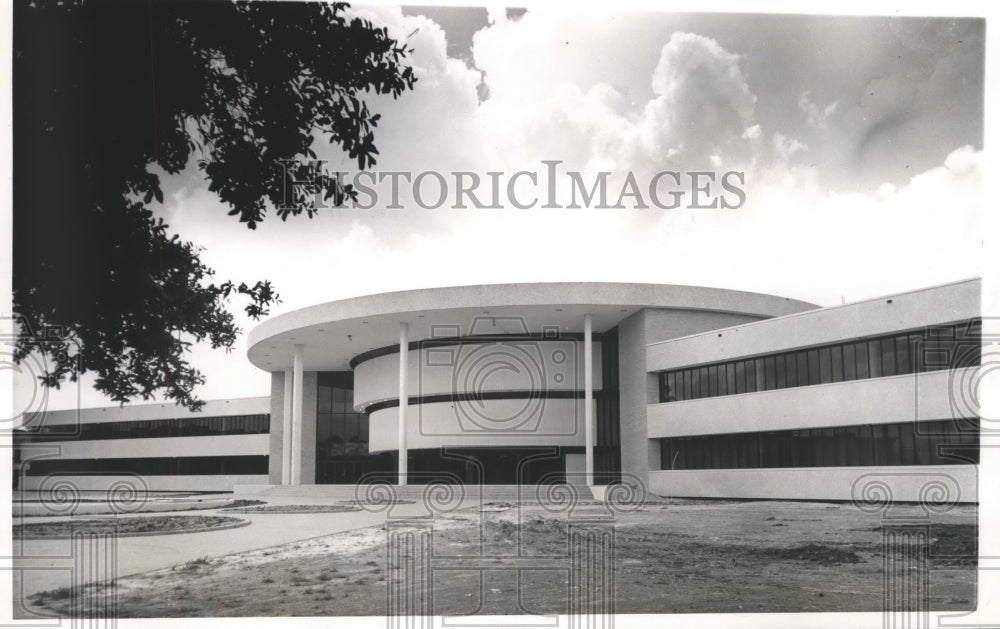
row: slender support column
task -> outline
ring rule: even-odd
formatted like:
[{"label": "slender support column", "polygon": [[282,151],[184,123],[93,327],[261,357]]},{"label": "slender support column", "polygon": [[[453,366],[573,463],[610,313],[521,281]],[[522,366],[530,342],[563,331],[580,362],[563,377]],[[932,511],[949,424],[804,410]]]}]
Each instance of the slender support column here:
[{"label": "slender support column", "polygon": [[585,440],[586,482],[588,486],[594,486],[594,429],[593,406],[593,362],[592,339],[592,319],[590,314],[586,314],[584,322],[584,427],[586,435]]},{"label": "slender support column", "polygon": [[292,429],[293,373],[291,369],[286,369],[284,373],[282,415],[282,456],[281,485],[291,485],[292,455],[291,439]]},{"label": "slender support column", "polygon": [[407,422],[408,390],[407,380],[408,376],[408,326],[407,322],[401,322],[399,340],[399,397],[398,430],[399,455],[398,462],[398,484],[404,487],[407,483],[407,461],[408,455],[406,434]]},{"label": "slender support column", "polygon": [[303,378],[303,344],[294,344],[293,361],[292,407],[291,446],[291,485],[301,485],[302,470],[301,466],[303,427],[303,397],[304,393]]}]

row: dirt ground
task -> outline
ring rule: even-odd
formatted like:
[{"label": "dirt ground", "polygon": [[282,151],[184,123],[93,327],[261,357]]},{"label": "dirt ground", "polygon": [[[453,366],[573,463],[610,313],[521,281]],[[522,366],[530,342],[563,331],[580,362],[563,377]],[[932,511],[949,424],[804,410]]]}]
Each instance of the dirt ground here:
[{"label": "dirt ground", "polygon": [[234,508],[227,508],[220,511],[227,513],[266,513],[289,514],[328,513],[336,513],[361,510],[361,506],[332,504],[330,505],[290,505],[268,506],[250,506]]},{"label": "dirt ground", "polygon": [[69,536],[76,532],[103,534],[115,533],[122,536],[141,534],[171,533],[227,527],[246,521],[236,517],[195,515],[189,516],[171,516],[121,517],[108,517],[84,519],[68,519],[57,521],[36,522],[12,526],[13,538],[33,539]]},{"label": "dirt ground", "polygon": [[[402,611],[446,615],[477,614],[553,614],[580,610],[578,601],[610,601],[607,608],[619,613],[883,611],[883,574],[899,555],[915,556],[922,547],[928,560],[905,565],[911,588],[924,577],[931,610],[968,610],[976,608],[976,507],[962,506],[943,514],[926,514],[919,506],[892,506],[891,526],[883,527],[883,513],[865,513],[848,504],[773,502],[670,501],[612,514],[597,504],[578,506],[570,513],[551,511],[538,505],[503,505],[461,510],[428,521],[411,520],[213,559],[201,560],[116,581],[118,617],[307,616],[383,615]],[[70,591],[60,590],[33,596],[33,606],[65,614],[70,606]],[[590,559],[577,559],[587,539],[607,540]],[[410,598],[428,606],[393,608],[391,601]],[[105,596],[109,584],[87,587],[87,597]],[[928,535],[929,543],[920,547],[903,534]],[[890,549],[882,539],[898,540]]]}]

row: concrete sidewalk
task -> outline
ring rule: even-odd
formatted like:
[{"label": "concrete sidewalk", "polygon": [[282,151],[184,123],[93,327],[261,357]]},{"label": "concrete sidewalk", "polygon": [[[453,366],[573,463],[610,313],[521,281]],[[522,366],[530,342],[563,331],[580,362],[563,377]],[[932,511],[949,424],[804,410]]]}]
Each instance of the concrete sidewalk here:
[{"label": "concrete sidewalk", "polygon": [[[387,513],[364,510],[335,513],[283,514],[250,514],[227,512],[220,509],[200,509],[195,511],[142,513],[126,517],[146,517],[170,515],[215,515],[232,516],[252,521],[250,525],[234,529],[204,532],[118,538],[117,544],[117,577],[121,577],[166,568],[204,557],[215,557],[275,546],[341,532],[382,525],[387,519]],[[14,570],[14,593],[15,602],[38,592],[72,586],[71,541],[67,539],[37,540],[21,540],[14,538],[14,568],[31,568],[23,572]],[[267,506],[329,504],[334,501],[322,498],[267,496]],[[392,507],[392,517],[421,517],[429,514],[427,507],[418,501],[411,504],[397,504]],[[70,519],[54,517],[15,518],[15,524]],[[466,498],[458,508],[465,509],[477,507],[479,499]],[[82,516],[79,520],[95,516]]]}]

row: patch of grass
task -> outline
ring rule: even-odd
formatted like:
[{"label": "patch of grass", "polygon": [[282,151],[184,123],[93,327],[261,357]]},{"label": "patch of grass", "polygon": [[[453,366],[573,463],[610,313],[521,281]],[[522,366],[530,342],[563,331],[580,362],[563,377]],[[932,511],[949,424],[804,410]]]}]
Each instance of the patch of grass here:
[{"label": "patch of grass", "polygon": [[[978,564],[978,552],[977,525],[972,524],[932,523],[929,530],[930,539],[929,556],[932,562],[941,566],[974,566]],[[880,544],[876,546],[876,554],[881,555],[884,550]],[[914,532],[927,531],[923,526],[914,526]],[[861,529],[880,532],[884,529],[880,526],[867,529]],[[921,538],[914,536],[914,541]]]},{"label": "patch of grass", "polygon": [[226,507],[227,509],[232,508],[238,508],[245,507],[258,506],[267,504],[266,501],[253,499],[236,499],[229,503]]},{"label": "patch of grass", "polygon": [[210,561],[208,557],[201,557],[186,563],[180,566],[181,571],[186,572],[196,572],[201,568],[210,565]]},{"label": "patch of grass", "polygon": [[852,549],[824,544],[810,543],[786,548],[766,548],[758,550],[759,554],[772,559],[782,559],[814,562],[827,566],[831,566],[849,563],[860,563],[864,559]]},{"label": "patch of grass", "polygon": [[41,605],[47,602],[52,602],[63,601],[69,599],[73,596],[73,588],[69,587],[64,587],[53,590],[39,593],[37,593],[28,598],[35,603]]},{"label": "patch of grass", "polygon": [[273,505],[269,506],[265,505],[238,507],[226,507],[223,511],[236,513],[251,514],[297,514],[320,513],[330,513],[351,512],[360,511],[361,507],[353,505],[335,504],[329,505]]},{"label": "patch of grass", "polygon": [[352,501],[353,504],[377,506],[385,505],[388,502],[394,505],[407,504],[415,504],[414,500],[396,498],[387,501],[385,500],[360,500]]},{"label": "patch of grass", "polygon": [[978,549],[977,526],[972,524],[932,524],[931,529],[932,541],[930,551],[931,560],[937,565],[974,566],[978,564]]},{"label": "patch of grass", "polygon": [[243,522],[240,518],[224,516],[204,516],[173,515],[169,516],[146,516],[84,519],[31,523],[13,526],[13,537],[23,536],[29,538],[67,537],[76,532],[88,532],[98,534],[115,534],[121,536],[137,534],[180,532],[224,527]]}]

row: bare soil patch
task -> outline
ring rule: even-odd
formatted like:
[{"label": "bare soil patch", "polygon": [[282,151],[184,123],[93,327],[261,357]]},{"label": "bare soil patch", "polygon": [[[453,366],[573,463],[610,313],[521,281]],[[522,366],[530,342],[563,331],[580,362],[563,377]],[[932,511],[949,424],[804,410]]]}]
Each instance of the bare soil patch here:
[{"label": "bare soil patch", "polygon": [[197,532],[231,527],[248,522],[240,518],[223,516],[186,516],[171,515],[169,516],[115,517],[64,520],[33,523],[13,526],[13,539],[45,538],[68,537],[77,532],[85,532],[101,534],[115,533],[120,536]]},{"label": "bare soil patch", "polygon": [[[547,614],[571,612],[570,602],[585,593],[613,600],[616,614],[647,613],[880,611],[883,606],[884,553],[883,536],[879,514],[867,514],[848,505],[761,502],[647,505],[608,519],[600,505],[577,506],[571,513],[554,513],[537,506],[512,505],[502,511],[481,511],[477,506],[428,521],[401,522],[187,564],[88,587],[87,596],[104,596],[115,586],[119,617],[248,616],[339,616],[388,614],[388,592],[421,597],[432,587],[432,614]],[[976,508],[964,506],[952,513],[933,516],[926,569],[931,610],[968,610],[976,607]],[[610,538],[608,559],[615,575],[610,592],[584,592],[575,577],[574,538],[592,533]],[[65,614],[71,602],[56,591],[33,596],[32,604]],[[430,561],[430,583],[411,580],[422,561]],[[420,551],[420,540],[433,541],[433,554]]]},{"label": "bare soil patch", "polygon": [[249,506],[223,509],[222,511],[227,512],[249,514],[300,514],[333,513],[360,511],[361,507],[351,505],[335,504],[329,504],[325,505],[281,505],[259,506]]}]

